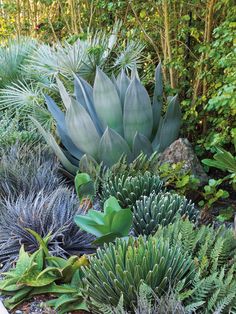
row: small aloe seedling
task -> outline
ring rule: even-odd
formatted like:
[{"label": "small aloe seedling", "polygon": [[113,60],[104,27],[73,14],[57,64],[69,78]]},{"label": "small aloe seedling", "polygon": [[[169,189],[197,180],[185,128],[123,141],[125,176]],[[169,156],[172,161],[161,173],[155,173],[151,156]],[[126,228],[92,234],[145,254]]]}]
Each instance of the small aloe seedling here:
[{"label": "small aloe seedling", "polygon": [[100,212],[92,209],[89,210],[87,215],[76,215],[75,220],[76,224],[83,230],[96,236],[98,238],[93,243],[100,244],[113,241],[118,237],[124,237],[128,236],[132,223],[132,211],[128,208],[121,208],[116,198],[111,196],[105,201],[104,206],[104,212]]}]

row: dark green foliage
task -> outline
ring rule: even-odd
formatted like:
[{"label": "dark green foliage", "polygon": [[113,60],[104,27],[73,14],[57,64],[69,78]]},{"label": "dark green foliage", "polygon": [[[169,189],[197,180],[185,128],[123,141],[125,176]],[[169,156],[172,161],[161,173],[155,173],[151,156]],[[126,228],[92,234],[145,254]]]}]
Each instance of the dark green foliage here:
[{"label": "dark green foliage", "polygon": [[102,193],[101,197],[104,202],[109,196],[113,196],[117,198],[120,204],[124,208],[134,206],[136,202],[141,196],[145,195],[149,195],[153,191],[157,193],[162,189],[163,183],[160,179],[158,175],[151,174],[150,172],[146,171],[143,175],[139,174],[136,176],[130,176],[126,174],[122,175],[111,175],[103,182],[102,187]]},{"label": "dark green foliage", "polygon": [[184,288],[189,286],[194,275],[195,271],[193,260],[189,257],[187,252],[183,253],[178,245],[169,246],[168,241],[164,241],[161,237],[157,238],[151,237],[146,240],[141,237],[135,239],[131,237],[127,242],[118,238],[114,244],[105,245],[104,249],[98,248],[96,256],[90,256],[90,267],[83,268],[84,277],[83,282],[83,295],[89,298],[88,302],[91,310],[93,307],[93,301],[114,306],[118,304],[121,294],[123,294],[125,308],[130,309],[136,304],[137,300],[136,295],[142,282],[150,286],[155,292],[159,296],[168,291],[170,284],[173,288],[181,283]]},{"label": "dark green foliage", "polygon": [[139,200],[138,200],[133,208],[133,215],[134,217],[133,224],[135,236],[140,234],[147,235],[154,234],[160,226],[164,226],[174,222],[176,219],[188,217],[190,220],[195,222],[197,220],[198,212],[193,203],[189,201],[184,197],[177,194],[166,192],[160,192],[157,194],[154,192],[148,196],[144,196]]},{"label": "dark green foliage", "polygon": [[9,267],[9,263],[17,259],[20,247],[23,243],[26,251],[33,252],[38,249],[38,243],[26,228],[31,229],[39,234],[43,238],[50,233],[51,236],[48,245],[49,251],[54,255],[63,257],[74,254],[92,253],[95,249],[91,247],[91,243],[95,238],[91,235],[86,233],[78,228],[74,222],[74,216],[84,211],[81,209],[77,198],[74,192],[64,187],[60,187],[51,192],[40,190],[37,195],[31,194],[26,197],[22,195],[15,200],[10,196],[8,200],[3,200],[0,204],[1,211],[0,220],[0,263],[5,264],[5,267]]}]

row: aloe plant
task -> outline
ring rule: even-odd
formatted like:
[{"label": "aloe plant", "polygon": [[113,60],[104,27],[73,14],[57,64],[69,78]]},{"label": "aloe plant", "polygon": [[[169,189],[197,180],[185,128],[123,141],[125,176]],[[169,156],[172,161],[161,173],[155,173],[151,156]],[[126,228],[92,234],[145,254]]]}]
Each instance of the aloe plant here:
[{"label": "aloe plant", "polygon": [[78,162],[85,154],[109,167],[118,162],[122,155],[126,156],[128,161],[132,161],[142,152],[149,156],[155,151],[161,152],[167,147],[178,137],[181,120],[181,112],[177,96],[171,97],[170,96],[165,117],[161,116],[163,100],[163,90],[161,64],[156,67],[155,78],[156,82],[154,92],[153,100],[152,102],[146,90],[140,81],[136,69],[132,73],[131,79],[126,75],[123,69],[117,78],[112,80],[101,70],[97,68],[95,80],[93,88],[83,79],[75,74],[74,91],[75,97],[70,96],[67,92],[62,82],[58,79],[58,86],[65,109],[65,114],[48,95],[45,97],[48,109],[56,121],[58,134],[65,149],[65,154],[50,133],[46,132],[36,120],[34,121],[48,143],[54,150],[64,167],[70,172],[75,174],[78,167]]}]

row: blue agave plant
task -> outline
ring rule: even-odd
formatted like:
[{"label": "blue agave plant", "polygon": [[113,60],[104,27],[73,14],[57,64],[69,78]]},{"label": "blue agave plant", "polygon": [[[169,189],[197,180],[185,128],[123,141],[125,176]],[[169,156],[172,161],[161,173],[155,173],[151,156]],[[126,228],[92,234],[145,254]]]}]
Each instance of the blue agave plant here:
[{"label": "blue agave plant", "polygon": [[57,106],[53,99],[48,96],[45,97],[48,108],[56,121],[57,125],[57,131],[65,150],[63,151],[56,142],[52,135],[44,130],[37,121],[33,120],[43,134],[49,145],[51,145],[64,167],[70,172],[75,174],[78,167],[78,162],[85,154],[91,157],[98,162],[110,167],[118,161],[122,155],[126,155],[129,162],[134,159],[142,152],[150,156],[155,151],[161,152],[173,142],[178,137],[181,121],[181,112],[177,96],[169,97],[167,109],[165,116],[161,116],[163,101],[163,90],[161,64],[156,67],[155,76],[155,84],[153,100],[151,100],[145,88],[141,83],[136,70],[132,72],[131,79],[126,75],[123,69],[117,78],[110,79],[107,75],[97,68],[95,80],[93,88],[83,79],[75,74],[74,91],[74,95],[70,97],[60,79],[57,81],[59,90],[65,107],[65,113]]}]

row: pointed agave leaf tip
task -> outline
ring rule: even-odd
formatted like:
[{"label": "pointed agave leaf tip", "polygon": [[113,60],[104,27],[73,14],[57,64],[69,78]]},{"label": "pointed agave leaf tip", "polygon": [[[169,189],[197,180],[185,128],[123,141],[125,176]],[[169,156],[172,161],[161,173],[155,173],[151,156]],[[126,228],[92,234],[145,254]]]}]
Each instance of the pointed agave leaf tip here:
[{"label": "pointed agave leaf tip", "polygon": [[124,134],[126,139],[130,146],[132,146],[134,137],[137,131],[141,133],[148,138],[150,137],[152,131],[153,123],[153,116],[151,102],[148,94],[145,88],[135,76],[131,81],[129,86],[126,92],[124,106],[123,120],[124,128]]},{"label": "pointed agave leaf tip", "polygon": [[96,111],[99,119],[102,123],[104,129],[107,125],[122,135],[123,133],[122,111],[120,99],[117,90],[115,86],[108,76],[102,71],[98,70],[96,74],[93,91],[93,95],[94,105]]},{"label": "pointed agave leaf tip", "polygon": [[116,163],[120,158],[123,154],[128,156],[129,157],[131,153],[131,152],[127,143],[116,131],[111,129],[112,128],[107,127],[100,141],[99,148],[99,156],[101,161],[104,161],[104,164],[109,167]]}]

